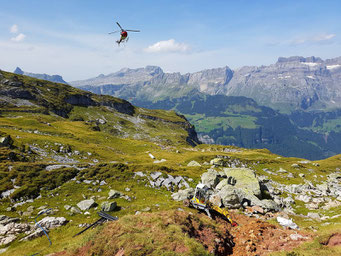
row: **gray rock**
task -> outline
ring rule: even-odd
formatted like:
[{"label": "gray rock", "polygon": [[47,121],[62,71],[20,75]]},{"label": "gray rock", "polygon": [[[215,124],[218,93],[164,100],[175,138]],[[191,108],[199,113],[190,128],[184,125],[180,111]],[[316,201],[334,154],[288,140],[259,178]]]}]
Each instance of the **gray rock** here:
[{"label": "gray rock", "polygon": [[101,205],[101,210],[106,212],[110,212],[116,209],[117,205],[117,203],[115,202],[103,202]]},{"label": "gray rock", "polygon": [[147,207],[143,209],[140,211],[147,212],[151,211],[151,208],[149,207]]},{"label": "gray rock", "polygon": [[214,194],[210,196],[209,200],[212,204],[217,206],[220,207],[221,207],[222,203],[222,201],[221,197],[217,194]]},{"label": "gray rock", "polygon": [[317,213],[310,212],[307,214],[307,218],[308,217],[312,219],[321,220],[321,218],[319,214]]},{"label": "gray rock", "polygon": [[154,180],[158,179],[162,174],[161,172],[154,172],[150,174],[151,178]]},{"label": "gray rock", "polygon": [[0,137],[0,146],[9,147],[13,144],[13,138],[12,140],[11,136],[7,135],[8,136]]},{"label": "gray rock", "polygon": [[87,199],[89,200],[84,200],[78,203],[77,205],[80,210],[85,211],[90,209],[91,208],[96,206],[96,204],[94,200],[92,199]]},{"label": "gray rock", "polygon": [[[60,226],[65,225],[68,223],[68,219],[67,221],[64,217],[52,217],[48,216],[39,221],[38,224],[44,228],[51,229],[51,228],[55,228]],[[36,223],[36,229],[40,228],[39,227]]]},{"label": "gray rock", "polygon": [[5,245],[9,244],[14,241],[17,237],[16,235],[7,235],[9,236],[1,237],[0,238],[0,245]]},{"label": "gray rock", "polygon": [[300,195],[298,196],[294,199],[302,201],[306,203],[310,202],[312,198],[310,197],[312,196],[304,195]]},{"label": "gray rock", "polygon": [[127,187],[128,188],[125,188],[126,193],[127,192],[131,191],[131,189]]},{"label": "gray rock", "polygon": [[124,194],[116,190],[111,189],[108,194],[108,199],[112,199],[121,197],[121,196]]},{"label": "gray rock", "polygon": [[71,207],[70,210],[70,212],[74,214],[78,214],[82,212],[76,207]]},{"label": "gray rock", "polygon": [[201,177],[201,183],[209,187],[210,188],[214,188],[218,183],[219,182],[218,173],[216,170],[212,169],[208,169],[208,171],[202,174]]},{"label": "gray rock", "polygon": [[222,202],[225,207],[232,208],[240,208],[241,204],[241,200],[240,200],[238,191],[231,185],[226,185],[222,187],[217,194],[221,199]]},{"label": "gray rock", "polygon": [[165,179],[161,177],[160,177],[156,180],[155,185],[155,187],[161,187],[161,186]]},{"label": "gray rock", "polygon": [[215,158],[210,161],[210,165],[217,166],[226,166],[226,165],[225,161],[221,158]]},{"label": "gray rock", "polygon": [[152,163],[156,164],[161,163],[167,161],[166,159],[162,159],[160,160],[156,160]]},{"label": "gray rock", "polygon": [[146,175],[142,172],[135,172],[134,175],[134,177],[145,177]]},{"label": "gray rock", "polygon": [[201,166],[197,161],[192,160],[192,161],[187,164],[188,167]]},{"label": "gray rock", "polygon": [[261,193],[260,186],[259,182],[253,170],[246,168],[224,168],[225,173],[229,181],[229,177],[233,177],[236,180],[235,187],[243,190],[258,197],[261,197]]},{"label": "gray rock", "polygon": [[64,205],[65,210],[67,210],[71,209],[71,206],[69,205]]},{"label": "gray rock", "polygon": [[101,181],[99,185],[102,186],[108,184],[104,181]]},{"label": "gray rock", "polygon": [[188,197],[192,197],[194,194],[194,189],[192,188],[186,188],[188,189],[180,190],[177,192],[172,194],[171,197],[174,199],[172,200],[178,201],[182,201],[188,198]]}]

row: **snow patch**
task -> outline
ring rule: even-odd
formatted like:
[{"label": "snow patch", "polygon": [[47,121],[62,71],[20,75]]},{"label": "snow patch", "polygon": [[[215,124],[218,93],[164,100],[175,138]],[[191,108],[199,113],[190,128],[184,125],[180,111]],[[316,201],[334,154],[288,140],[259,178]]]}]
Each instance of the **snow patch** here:
[{"label": "snow patch", "polygon": [[317,66],[319,63],[307,62],[306,62],[302,62],[300,63],[311,67]]},{"label": "snow patch", "polygon": [[306,76],[306,77],[311,79],[315,79],[315,77],[313,76]]},{"label": "snow patch", "polygon": [[341,65],[340,64],[337,64],[333,65],[328,65],[325,67],[329,70],[335,69],[341,67]]}]

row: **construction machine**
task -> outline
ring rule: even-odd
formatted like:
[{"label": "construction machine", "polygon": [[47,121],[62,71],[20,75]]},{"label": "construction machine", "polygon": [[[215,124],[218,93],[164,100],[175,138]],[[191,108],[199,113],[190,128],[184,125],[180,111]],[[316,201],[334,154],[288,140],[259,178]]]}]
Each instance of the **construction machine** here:
[{"label": "construction machine", "polygon": [[229,221],[232,225],[233,226],[237,226],[238,224],[231,219],[228,210],[220,207],[211,203],[209,200],[209,189],[206,185],[199,183],[196,187],[194,195],[192,198],[189,198],[189,206],[195,208],[199,210],[205,211],[209,218],[213,218],[212,217],[211,213],[218,214]]}]

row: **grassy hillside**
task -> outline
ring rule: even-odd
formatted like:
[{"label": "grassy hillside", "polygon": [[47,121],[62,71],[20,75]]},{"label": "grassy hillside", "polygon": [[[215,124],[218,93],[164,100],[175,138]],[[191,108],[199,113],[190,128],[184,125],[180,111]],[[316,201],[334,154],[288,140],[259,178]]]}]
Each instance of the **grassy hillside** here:
[{"label": "grassy hillside", "polygon": [[[341,207],[321,208],[312,211],[330,217],[319,222],[305,217],[308,211],[302,202],[295,199],[294,212],[290,216],[311,239],[302,245],[292,241],[283,242],[286,236],[297,231],[286,231],[278,225],[273,217],[268,219],[262,216],[258,219],[245,215],[242,210],[231,211],[232,217],[240,223],[239,227],[233,228],[227,223],[220,220],[211,220],[206,215],[189,208],[171,198],[172,191],[165,188],[152,188],[146,176],[138,176],[139,171],[147,176],[158,171],[164,176],[183,177],[192,188],[199,182],[201,174],[210,168],[209,160],[220,156],[237,165],[246,165],[255,171],[256,175],[284,185],[312,183],[316,185],[327,180],[329,174],[337,172],[341,165],[341,155],[325,160],[310,162],[302,159],[281,157],[264,149],[251,150],[229,146],[197,144],[194,129],[184,118],[172,111],[152,110],[134,107],[129,102],[111,97],[95,95],[61,84],[57,84],[13,74],[0,72],[0,139],[0,195],[6,191],[9,196],[1,196],[0,215],[17,218],[20,223],[34,224],[34,219],[42,209],[53,208],[50,216],[66,218],[69,222],[64,226],[50,230],[51,247],[45,235],[29,241],[19,241],[26,235],[23,231],[13,242],[0,247],[7,250],[0,255],[31,255],[35,253],[61,255],[230,255],[249,255],[246,250],[256,242],[257,249],[265,253],[266,242],[272,233],[276,242],[281,241],[290,247],[269,247],[274,255],[283,255],[282,248],[287,253],[295,251],[302,255],[338,255],[341,247],[330,247],[319,243],[341,228]],[[71,238],[85,226],[98,219],[97,212],[105,201],[115,201],[118,207],[109,214],[120,217],[117,222],[102,224],[77,237]],[[98,205],[83,212],[73,212],[69,209],[84,199],[94,199]],[[124,196],[108,200],[108,192],[113,189],[120,191]],[[293,175],[289,180],[285,174],[278,172],[282,168]],[[193,160],[197,161],[201,166],[186,166]],[[249,231],[259,232],[264,232],[262,239]],[[248,248],[245,243],[249,238],[251,242]]]}]

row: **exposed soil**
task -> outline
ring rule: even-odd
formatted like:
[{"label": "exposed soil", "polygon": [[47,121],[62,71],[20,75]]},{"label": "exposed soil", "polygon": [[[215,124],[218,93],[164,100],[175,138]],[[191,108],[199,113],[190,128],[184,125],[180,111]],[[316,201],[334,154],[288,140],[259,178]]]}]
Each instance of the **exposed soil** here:
[{"label": "exposed soil", "polygon": [[[233,256],[246,256],[267,255],[275,251],[289,251],[298,246],[303,242],[311,240],[312,236],[306,232],[291,230],[274,225],[255,218],[251,218],[243,215],[231,214],[231,216],[240,226],[230,228],[230,232],[234,237],[235,245],[233,249]],[[290,235],[294,235],[291,238]]]},{"label": "exposed soil", "polygon": [[[134,222],[135,231],[128,230],[118,222],[108,224],[97,238],[79,249],[75,254],[68,252],[64,255],[86,255],[94,254],[123,256],[132,255],[137,252],[144,249],[143,244],[136,244],[131,247],[119,239],[127,233],[144,232],[148,236],[153,235],[153,232],[158,232],[154,239],[161,239],[165,231],[158,230],[153,221],[147,220],[157,217],[161,222],[165,229],[175,225],[180,226],[183,233],[196,240],[205,247],[208,252],[218,256],[228,255],[241,256],[260,256],[267,255],[275,251],[290,251],[302,243],[312,239],[312,235],[305,232],[287,229],[276,225],[271,224],[256,218],[251,218],[247,216],[238,214],[231,214],[232,219],[239,224],[237,227],[232,227],[232,225],[223,219],[209,220],[207,216],[203,213],[193,214],[178,211],[172,212],[168,212],[151,213],[145,213],[139,216],[130,217]],[[164,250],[173,251],[181,255],[188,255],[189,250],[183,242],[179,241],[173,241],[163,245]],[[326,244],[332,246],[341,244],[341,234],[337,233],[330,237]],[[145,255],[149,255],[153,251],[149,251]],[[65,254],[54,254],[57,255],[63,255]]]},{"label": "exposed soil", "polygon": [[326,245],[331,247],[341,245],[341,233],[337,233],[333,234],[326,240],[322,242],[321,243],[321,244]]}]

